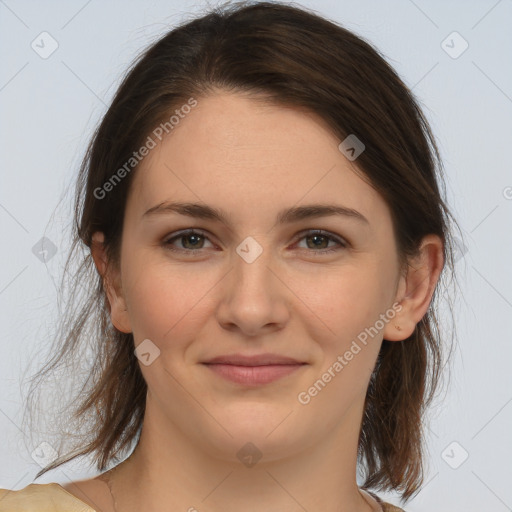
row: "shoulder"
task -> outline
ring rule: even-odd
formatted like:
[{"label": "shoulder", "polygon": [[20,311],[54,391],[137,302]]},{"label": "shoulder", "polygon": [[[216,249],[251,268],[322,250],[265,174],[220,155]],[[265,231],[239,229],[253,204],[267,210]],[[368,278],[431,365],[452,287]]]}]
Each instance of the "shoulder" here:
[{"label": "shoulder", "polygon": [[391,504],[385,502],[381,502],[381,506],[382,506],[384,512],[405,512],[403,509]]},{"label": "shoulder", "polygon": [[378,495],[371,491],[367,489],[361,489],[365,492],[374,498],[377,502],[382,508],[383,512],[406,512],[401,508],[396,506],[389,503],[383,501]]},{"label": "shoulder", "polygon": [[48,484],[31,484],[22,489],[18,490],[0,489],[0,512],[96,512],[92,508],[79,500],[57,483],[52,483]]}]

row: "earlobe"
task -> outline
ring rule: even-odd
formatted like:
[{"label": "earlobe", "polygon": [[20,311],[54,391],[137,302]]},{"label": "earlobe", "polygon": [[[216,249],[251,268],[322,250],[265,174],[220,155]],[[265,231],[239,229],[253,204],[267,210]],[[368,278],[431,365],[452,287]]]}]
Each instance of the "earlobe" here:
[{"label": "earlobe", "polygon": [[104,245],[104,234],[101,232],[95,232],[92,237],[91,254],[98,272],[102,278],[103,282],[103,288],[107,296],[110,307],[110,312],[112,324],[120,331],[126,333],[132,332],[129,319],[126,303],[124,298],[120,281],[120,277],[117,273],[113,275],[107,264],[108,263]]},{"label": "earlobe", "polygon": [[401,308],[393,320],[387,324],[384,330],[383,338],[389,341],[400,341],[406,339],[412,335],[417,325],[426,313],[430,304],[437,283],[444,265],[443,246],[442,240],[435,234],[425,236],[421,244],[418,255],[409,262],[406,274],[401,276],[395,301],[400,302]]}]

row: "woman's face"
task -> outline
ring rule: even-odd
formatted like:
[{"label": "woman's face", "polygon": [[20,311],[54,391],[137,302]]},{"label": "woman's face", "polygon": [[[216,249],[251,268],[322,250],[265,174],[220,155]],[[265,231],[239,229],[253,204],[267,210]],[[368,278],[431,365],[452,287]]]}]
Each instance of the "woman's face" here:
[{"label": "woman's face", "polygon": [[[383,337],[396,321],[394,308],[400,276],[390,211],[381,196],[355,173],[353,165],[338,148],[340,142],[317,117],[292,109],[266,105],[239,95],[224,93],[198,99],[198,103],[142,162],[136,172],[127,204],[123,228],[119,295],[111,300],[113,322],[120,331],[133,332],[136,347],[140,345],[141,369],[148,386],[147,421],[168,421],[168,430],[183,433],[196,445],[220,458],[234,460],[239,449],[251,442],[269,459],[289,455],[317,443],[334,433],[358,428],[365,394]],[[213,358],[235,354],[250,356],[270,354],[302,362],[279,375],[284,366],[237,369],[236,365],[206,365]],[[172,203],[195,203],[223,214],[223,222],[208,215],[198,217],[184,215],[163,206]],[[315,210],[300,210],[309,205],[331,206],[353,210],[358,214],[311,215]],[[179,232],[192,227],[199,235],[179,236]],[[326,233],[318,235],[310,230],[322,230]]]}]

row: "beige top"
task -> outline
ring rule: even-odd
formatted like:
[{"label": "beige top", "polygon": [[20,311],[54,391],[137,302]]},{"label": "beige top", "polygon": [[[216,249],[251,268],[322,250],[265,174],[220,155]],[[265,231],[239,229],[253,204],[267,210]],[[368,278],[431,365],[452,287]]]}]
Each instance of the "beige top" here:
[{"label": "beige top", "polygon": [[[96,512],[94,509],[70,493],[59,484],[55,483],[47,484],[30,484],[24,488],[16,491],[5,489],[0,489],[0,512]],[[390,504],[383,502],[379,497],[372,493],[362,490],[363,495],[366,495],[368,503],[375,508],[375,502],[371,500],[370,495],[382,508],[382,512],[404,512],[402,509]]]}]

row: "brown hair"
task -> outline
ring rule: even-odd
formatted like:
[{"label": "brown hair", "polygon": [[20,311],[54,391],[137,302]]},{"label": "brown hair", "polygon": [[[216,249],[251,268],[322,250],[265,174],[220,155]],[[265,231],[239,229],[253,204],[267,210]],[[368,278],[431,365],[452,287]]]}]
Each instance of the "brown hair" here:
[{"label": "brown hair", "polygon": [[[73,255],[82,250],[77,271],[70,273],[74,289],[59,330],[54,356],[33,380],[29,399],[33,400],[42,378],[62,366],[68,373],[71,360],[86,362],[87,379],[66,410],[70,421],[76,421],[78,442],[67,455],[60,457],[39,472],[37,477],[79,456],[91,455],[100,472],[138,441],[144,416],[147,387],[134,352],[133,335],[117,331],[110,322],[110,307],[90,253],[92,233],[103,231],[109,264],[119,266],[121,236],[126,200],[136,168],[109,190],[108,199],[98,198],[96,192],[124,165],[158,125],[192,97],[204,97],[218,90],[246,93],[265,98],[277,105],[303,108],[320,116],[341,140],[354,133],[366,146],[353,167],[381,194],[391,211],[399,257],[405,266],[409,256],[415,255],[424,235],[436,234],[444,241],[445,275],[447,267],[454,272],[453,243],[449,227],[454,220],[440,193],[439,184],[443,185],[442,164],[430,127],[410,90],[372,45],[334,22],[290,4],[240,2],[219,7],[172,30],[142,53],[122,81],[109,108],[94,133],[81,166],[76,187],[74,237],[64,276],[68,274]],[[440,380],[442,364],[442,343],[436,314],[437,286],[429,309],[409,338],[396,343],[384,340],[368,388],[359,441],[359,460],[365,471],[364,488],[396,490],[407,500],[418,491],[423,481],[423,426],[425,409],[431,402]],[[83,353],[91,348],[93,359]]]}]

